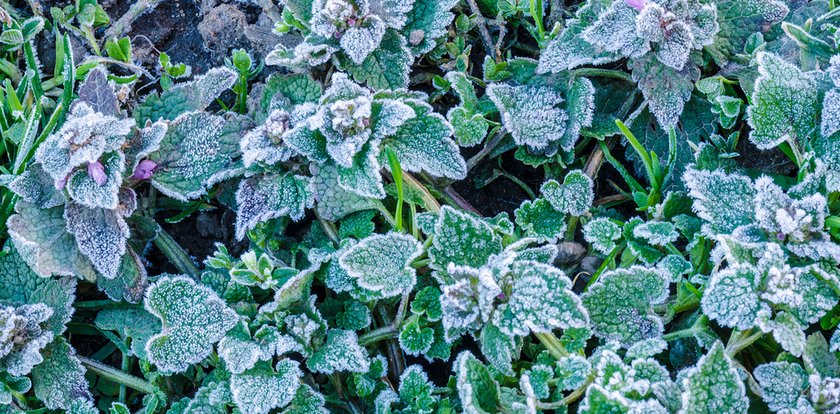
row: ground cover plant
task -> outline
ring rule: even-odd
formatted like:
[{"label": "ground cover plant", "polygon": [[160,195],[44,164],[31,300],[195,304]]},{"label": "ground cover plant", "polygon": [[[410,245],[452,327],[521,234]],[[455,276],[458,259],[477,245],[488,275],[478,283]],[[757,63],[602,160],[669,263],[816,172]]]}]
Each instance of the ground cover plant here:
[{"label": "ground cover plant", "polygon": [[834,0],[372,0],[114,1],[81,0],[73,2],[0,2],[0,412],[5,413],[510,413],[839,413],[840,409],[840,7]]}]

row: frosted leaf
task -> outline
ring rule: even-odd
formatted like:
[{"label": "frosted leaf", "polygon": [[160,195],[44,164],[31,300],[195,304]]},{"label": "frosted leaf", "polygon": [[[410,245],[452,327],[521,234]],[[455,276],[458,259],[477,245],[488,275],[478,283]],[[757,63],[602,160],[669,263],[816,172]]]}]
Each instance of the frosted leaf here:
[{"label": "frosted leaf", "polygon": [[493,378],[487,368],[468,351],[463,351],[457,358],[455,362],[456,381],[458,393],[465,414],[477,414],[494,413],[498,411],[501,391],[498,384]]},{"label": "frosted leaf", "polygon": [[231,375],[230,386],[232,399],[241,412],[246,413],[267,414],[273,409],[284,407],[292,401],[300,384],[299,380],[303,374],[295,361],[285,359],[277,363],[275,370],[270,369],[270,367],[260,367],[251,369],[242,373]]},{"label": "frosted leaf", "polygon": [[732,361],[726,352],[723,345],[718,340],[711,348],[697,363],[695,367],[690,368],[683,377],[682,381],[683,387],[681,414],[708,413],[721,413],[726,412],[735,413],[747,412],[749,405],[749,400],[746,395],[745,386],[739,374]]},{"label": "frosted leaf", "polygon": [[49,409],[67,409],[72,401],[77,398],[91,399],[92,397],[88,389],[88,383],[84,376],[85,369],[76,356],[75,350],[67,343],[63,337],[58,337],[43,350],[44,362],[34,367],[32,371],[32,379],[35,396]]},{"label": "frosted leaf", "polygon": [[207,187],[227,177],[241,168],[241,161],[236,159],[239,155],[239,141],[249,127],[251,122],[248,118],[239,116],[223,117],[201,112],[189,112],[172,121],[158,151],[150,155],[149,159],[157,164],[152,180],[153,185],[165,195],[184,201],[204,194]]},{"label": "frosted leaf", "polygon": [[[317,128],[326,137],[326,150],[330,157],[339,165],[345,167],[351,166],[354,158],[371,138],[372,132],[371,124],[372,120],[372,101],[370,96],[362,95],[347,99],[341,99],[323,102],[318,111],[312,119],[312,126]],[[328,95],[334,87],[327,90]]]},{"label": "frosted leaf", "polygon": [[653,306],[664,302],[668,296],[669,278],[663,272],[638,266],[606,272],[580,297],[589,313],[593,331],[596,336],[609,340],[615,340],[627,347],[638,341],[646,339],[660,337],[663,331],[663,322],[653,310]]},{"label": "frosted leaf", "polygon": [[44,171],[48,173],[56,183],[62,182],[77,167],[97,162],[104,153],[120,149],[134,125],[134,121],[130,119],[121,120],[111,116],[106,116],[96,112],[86,103],[80,102],[74,105],[66,120],[60,129],[52,134],[39,146],[35,154],[35,160],[41,164]]},{"label": "frosted leaf", "polygon": [[318,166],[310,165],[310,170],[313,174],[313,188],[316,207],[321,216],[326,219],[331,221],[335,221],[353,212],[376,208],[375,201],[352,193],[341,188],[338,184],[338,173],[334,166]]},{"label": "frosted leaf", "polygon": [[247,370],[254,368],[258,361],[272,359],[274,352],[269,353],[267,347],[263,347],[257,342],[252,339],[248,328],[244,321],[241,321],[232,329],[219,341],[217,353],[221,359],[225,361],[225,366],[232,374],[241,374]]},{"label": "frosted leaf", "polygon": [[386,297],[397,296],[412,289],[416,281],[416,271],[411,265],[412,261],[421,255],[423,251],[421,243],[409,235],[391,232],[385,235],[375,235],[365,238],[342,254],[339,258],[339,264],[347,273],[351,277],[357,279],[358,284],[363,288],[379,292]]},{"label": "frosted leaf", "polygon": [[130,355],[136,356],[140,359],[147,360],[145,345],[149,338],[161,330],[161,321],[141,307],[120,307],[118,308],[105,308],[97,313],[95,324],[98,329],[118,332],[122,337],[131,339]]},{"label": "frosted leaf", "polygon": [[469,147],[474,146],[482,142],[486,135],[489,127],[488,122],[481,113],[471,114],[462,107],[454,107],[448,112],[446,117],[453,129],[453,134],[458,145],[465,147]]},{"label": "frosted leaf", "polygon": [[624,1],[615,0],[607,11],[601,14],[595,22],[582,33],[583,38],[589,42],[600,47],[605,51],[620,54],[626,57],[637,58],[642,56],[650,50],[650,44],[646,39],[640,38],[636,35],[636,19],[639,12]]},{"label": "frosted leaf", "polygon": [[121,260],[116,278],[108,279],[99,276],[96,280],[97,287],[108,296],[111,300],[118,301],[125,301],[129,303],[137,303],[141,301],[148,285],[148,275],[145,268],[145,265],[137,253],[133,251],[129,245]]},{"label": "frosted leaf", "polygon": [[16,214],[10,217],[7,222],[9,234],[21,256],[37,275],[44,277],[55,275],[79,277],[91,281],[96,279],[96,272],[90,260],[79,252],[76,241],[72,235],[66,231],[66,224],[63,207],[56,207],[48,209],[42,209],[20,200],[15,205]]},{"label": "frosted leaf", "polygon": [[[481,330],[478,336],[478,340],[481,352],[484,356],[488,363],[501,372],[510,376],[514,375],[512,364],[517,358],[520,350],[515,337],[503,332],[496,326],[492,324],[486,324]],[[444,331],[445,335],[445,340],[448,333]]]},{"label": "frosted leaf", "polygon": [[158,150],[162,141],[166,134],[169,124],[167,121],[162,120],[154,123],[149,123],[130,138],[124,151],[125,156],[128,161],[129,171],[135,171],[140,163],[145,161],[148,165],[148,160],[144,159],[150,154]]},{"label": "frosted leaf", "polygon": [[694,38],[691,30],[688,25],[680,21],[676,21],[669,24],[664,30],[664,37],[658,46],[656,53],[656,57],[661,63],[678,71],[682,71],[687,62],[694,43]]},{"label": "frosted leaf", "polygon": [[329,414],[329,411],[325,407],[325,400],[323,396],[306,384],[300,384],[295,393],[294,397],[286,408],[281,411],[281,414]]},{"label": "frosted leaf", "polygon": [[356,27],[350,27],[339,37],[339,43],[347,56],[356,64],[361,64],[368,56],[372,52],[376,49],[381,42],[386,30],[386,24],[377,16],[371,16],[363,20],[362,24]]},{"label": "frosted leaf", "polygon": [[455,283],[444,285],[440,298],[442,314],[442,323],[446,339],[450,341],[459,336],[465,331],[479,329],[481,325],[489,321],[494,309],[495,302],[502,294],[502,289],[496,281],[491,269],[484,267],[477,269],[466,266],[457,266],[451,263],[447,270],[451,278],[455,279]]},{"label": "frosted leaf", "polygon": [[691,32],[694,39],[693,45],[695,49],[699,49],[704,46],[708,46],[713,43],[720,28],[718,21],[718,10],[715,4],[704,4],[699,9],[690,24]]},{"label": "frosted leaf", "polygon": [[40,364],[43,360],[40,351],[53,340],[54,336],[53,332],[47,329],[47,321],[52,316],[53,310],[49,306],[39,303],[37,304],[26,304],[18,306],[0,306],[0,369],[14,376],[28,375],[34,366]]},{"label": "frosted leaf", "polygon": [[400,378],[400,384],[398,389],[400,400],[408,406],[407,410],[415,409],[411,412],[422,412],[431,411],[437,401],[437,397],[433,397],[432,394],[434,385],[430,382],[426,373],[420,365],[413,365],[406,368]]},{"label": "frosted leaf", "polygon": [[400,347],[405,353],[416,357],[429,351],[434,341],[434,330],[429,327],[421,327],[417,321],[410,321],[402,326],[398,338]]},{"label": "frosted leaf", "polygon": [[8,184],[8,188],[25,201],[33,204],[42,209],[48,209],[54,207],[59,206],[65,202],[64,195],[54,187],[54,181],[42,168],[39,164],[31,164],[24,172],[16,177]]},{"label": "frosted leaf", "polygon": [[411,10],[407,14],[405,23],[401,31],[409,41],[408,45],[413,55],[417,56],[429,52],[438,44],[437,40],[446,35],[449,24],[453,21],[454,15],[451,10],[459,3],[455,0],[414,0]]},{"label": "frosted leaf", "polygon": [[786,2],[779,0],[721,0],[716,2],[720,29],[714,37],[710,50],[716,51],[712,55],[719,65],[723,65],[738,54],[742,53],[749,37],[757,32],[762,35],[768,32],[787,16],[789,9]]},{"label": "frosted leaf", "polygon": [[629,347],[625,356],[625,360],[632,360],[652,357],[668,349],[668,343],[660,338],[652,338],[650,339],[642,340]]},{"label": "frosted leaf", "polygon": [[79,251],[87,257],[99,273],[105,278],[112,279],[116,277],[122,257],[125,253],[130,230],[122,215],[118,211],[95,208],[90,208],[71,202],[65,206],[64,215],[67,226],[67,232],[75,237]]},{"label": "frosted leaf", "polygon": [[149,361],[158,367],[161,371],[170,373],[183,372],[191,365],[199,362],[212,353],[214,344],[223,338],[227,331],[235,325],[238,319],[236,313],[225,304],[214,291],[183,276],[164,276],[148,289],[144,303],[146,310],[162,320],[162,331],[151,337],[146,344],[146,351]]},{"label": "frosted leaf", "polygon": [[603,413],[618,414],[628,414],[632,412],[630,406],[631,402],[616,392],[612,392],[605,389],[599,385],[595,384],[588,387],[582,403],[581,403],[579,411],[582,414],[599,414]]},{"label": "frosted leaf", "polygon": [[661,42],[665,36],[665,29],[662,24],[663,19],[667,13],[663,7],[656,3],[652,2],[643,4],[635,20],[637,36],[641,37],[653,42]]},{"label": "frosted leaf", "polygon": [[242,180],[236,193],[237,216],[236,223],[236,235],[239,240],[243,239],[248,230],[254,228],[258,224],[279,217],[288,216],[295,221],[302,219],[307,208],[311,208],[314,203],[308,177],[288,173],[284,174],[257,175]]},{"label": "frosted leaf", "polygon": [[448,206],[443,206],[435,225],[432,244],[427,251],[432,262],[429,267],[434,270],[433,275],[440,281],[448,280],[446,270],[450,263],[460,265],[479,267],[485,264],[490,255],[498,253],[502,250],[501,237],[495,234],[491,226],[485,222],[467,214],[456,210]]},{"label": "frosted leaf", "polygon": [[386,195],[380,172],[381,166],[379,159],[379,149],[368,143],[354,159],[352,166],[348,167],[336,166],[338,173],[338,184],[342,189],[360,196],[364,197],[380,199],[385,198]]},{"label": "frosted leaf", "polygon": [[565,177],[562,185],[554,180],[550,180],[544,183],[541,187],[541,193],[551,204],[558,211],[575,216],[580,216],[587,212],[593,203],[594,198],[593,181],[585,174],[580,170],[571,170]]},{"label": "frosted leaf", "polygon": [[147,120],[156,121],[160,119],[169,120],[175,120],[179,115],[193,111],[203,111],[220,95],[235,84],[238,77],[237,73],[226,67],[212,68],[203,76],[196,77],[193,81],[180,83],[159,95],[155,93],[151,94],[138,106],[133,111],[134,117],[140,125]]},{"label": "frosted leaf", "polygon": [[312,44],[305,41],[296,45],[293,50],[289,50],[280,43],[277,44],[274,49],[265,56],[265,65],[278,66],[293,68],[316,66],[323,64],[330,60],[333,54],[339,50],[338,48],[327,44]]},{"label": "frosted leaf", "polygon": [[703,232],[708,236],[713,236],[717,234],[729,234],[740,226],[753,223],[755,207],[753,203],[753,198],[756,193],[751,180],[745,176],[733,174],[727,174],[720,170],[708,171],[688,169],[682,178],[689,191],[689,195],[694,199],[693,209],[698,216],[706,222],[703,226]]},{"label": "frosted leaf", "polygon": [[759,316],[756,323],[763,332],[772,332],[773,338],[781,345],[783,349],[795,356],[801,356],[804,351],[806,344],[805,328],[790,312],[779,312],[771,319],[768,313],[762,312]]},{"label": "frosted leaf", "polygon": [[508,301],[498,307],[494,315],[493,323],[504,333],[517,336],[524,336],[532,333],[550,332],[556,328],[584,327],[587,323],[588,315],[579,298],[571,290],[571,280],[560,270],[542,263],[525,261],[513,263],[510,270],[514,279]]},{"label": "frosted leaf", "polygon": [[592,23],[596,21],[601,12],[612,4],[611,0],[593,0],[581,4],[576,13],[574,19],[567,20],[565,29],[548,44],[541,54],[536,71],[538,74],[547,73],[557,73],[587,64],[598,65],[614,61],[620,57],[616,54],[604,51],[587,41],[582,34]]},{"label": "frosted leaf", "polygon": [[761,387],[761,397],[771,410],[778,411],[785,409],[795,409],[802,392],[808,385],[808,377],[805,371],[800,365],[789,362],[772,362],[760,365],[753,370],[753,376]]},{"label": "frosted leaf", "polygon": [[517,225],[524,230],[526,237],[532,237],[538,240],[545,241],[554,241],[563,236],[566,230],[565,214],[558,211],[544,198],[538,198],[534,201],[526,200],[514,212]]},{"label": "frosted leaf", "polygon": [[802,357],[805,367],[810,374],[817,374],[823,377],[840,377],[840,362],[835,354],[829,351],[829,346],[824,337],[821,333],[817,332],[808,336],[806,340],[806,347]]},{"label": "frosted leaf", "polygon": [[749,136],[750,141],[760,149],[765,150],[773,148],[787,140],[806,142],[816,131],[818,114],[818,92],[815,79],[811,74],[803,72],[777,55],[762,51],[757,57],[759,76],[755,83],[754,89],[747,112],[749,124],[752,130]]},{"label": "frosted leaf", "polygon": [[631,61],[632,77],[637,83],[639,88],[648,104],[650,110],[655,116],[660,125],[664,127],[673,126],[677,124],[685,106],[691,97],[695,81],[699,78],[700,72],[695,66],[689,65],[681,70],[677,70],[662,63],[650,54],[642,58]]},{"label": "frosted leaf", "polygon": [[118,196],[123,179],[125,166],[125,157],[120,151],[106,154],[100,165],[104,167],[104,183],[99,183],[96,176],[92,176],[89,169],[79,169],[72,173],[66,183],[66,188],[73,201],[90,208],[117,209],[119,201]]},{"label": "frosted leaf", "polygon": [[571,391],[576,389],[585,384],[592,369],[590,362],[582,356],[575,354],[571,354],[563,357],[555,363],[554,368],[557,380],[556,384],[557,388],[563,391]]},{"label": "frosted leaf", "polygon": [[840,87],[826,92],[823,102],[821,125],[821,133],[824,138],[828,138],[840,130]]},{"label": "frosted leaf", "polygon": [[500,112],[504,126],[510,133],[517,145],[524,145],[537,150],[546,148],[551,143],[563,139],[566,129],[566,123],[568,116],[565,110],[559,106],[564,100],[559,92],[548,86],[537,86],[529,85],[515,86],[506,84],[494,83],[487,86],[486,92]]},{"label": "frosted leaf", "polygon": [[644,239],[652,245],[660,246],[664,246],[670,243],[674,243],[679,236],[675,226],[672,223],[660,221],[646,221],[633,228],[633,236]]},{"label": "frosted leaf", "polygon": [[398,89],[407,87],[410,69],[413,59],[412,53],[408,46],[406,39],[395,31],[387,29],[378,48],[371,52],[361,64],[346,63],[346,71],[358,82],[362,82],[375,89]]},{"label": "frosted leaf", "polygon": [[[264,125],[257,127],[244,135],[240,144],[240,148],[243,154],[243,162],[246,167],[251,167],[258,163],[271,164],[286,161],[294,155],[294,151],[283,144],[282,137],[291,127],[291,116],[288,112],[281,110],[274,110],[269,113]],[[314,110],[314,104],[302,105]]]},{"label": "frosted leaf", "polygon": [[370,367],[370,362],[367,356],[365,349],[359,345],[357,334],[352,331],[332,329],[327,332],[326,342],[307,359],[307,366],[311,371],[327,374],[331,374],[335,372],[367,372]]},{"label": "frosted leaf", "polygon": [[595,109],[595,100],[596,90],[592,83],[589,79],[581,77],[575,77],[571,85],[566,93],[567,103],[566,107],[569,117],[569,121],[563,138],[560,142],[560,147],[565,151],[572,151],[578,141],[580,134],[582,128],[592,126]]},{"label": "frosted leaf", "polygon": [[609,218],[597,218],[587,223],[583,228],[584,239],[592,246],[592,248],[607,256],[616,246],[615,240],[618,240],[621,236],[621,227],[614,223]]},{"label": "frosted leaf", "polygon": [[453,130],[451,125],[440,115],[432,112],[431,106],[420,101],[411,101],[408,105],[414,109],[415,116],[408,120],[398,128],[395,134],[384,141],[388,145],[392,146],[403,169],[413,172],[424,171],[435,177],[444,177],[456,180],[465,179],[467,172],[466,163],[461,155],[458,147],[452,138]]},{"label": "frosted leaf", "polygon": [[681,255],[672,254],[662,258],[657,264],[657,268],[671,275],[671,280],[675,282],[679,282],[682,276],[690,274],[693,271],[692,264]]},{"label": "frosted leaf", "polygon": [[767,305],[761,305],[757,291],[761,276],[755,267],[748,265],[737,265],[714,273],[707,287],[701,300],[703,313],[725,326],[746,329],[753,326],[759,311]]},{"label": "frosted leaf", "polygon": [[84,102],[91,106],[94,111],[104,115],[118,117],[119,115],[119,106],[113,85],[108,81],[106,71],[101,67],[97,66],[89,72],[85,80],[78,88],[79,101]]},{"label": "frosted leaf", "polygon": [[72,305],[75,298],[76,278],[71,276],[64,276],[42,277],[33,272],[20,256],[15,249],[12,249],[0,257],[0,286],[4,286],[0,291],[0,305],[43,304],[49,306],[52,312],[46,321],[43,327],[57,336],[62,334],[65,330],[65,324],[69,321],[74,310]]}]

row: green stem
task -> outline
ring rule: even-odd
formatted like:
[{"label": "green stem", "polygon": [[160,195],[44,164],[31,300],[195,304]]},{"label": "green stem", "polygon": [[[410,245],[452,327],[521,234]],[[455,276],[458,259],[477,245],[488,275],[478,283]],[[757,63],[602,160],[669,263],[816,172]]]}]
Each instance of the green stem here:
[{"label": "green stem", "polygon": [[635,82],[630,75],[622,71],[608,69],[594,68],[580,68],[571,71],[574,76],[579,77],[601,77],[618,79],[623,80],[629,83],[635,83]]},{"label": "green stem", "polygon": [[147,394],[152,394],[156,391],[156,387],[147,381],[88,358],[79,355],[78,357],[82,364],[90,371],[102,377],[117,383]]},{"label": "green stem", "polygon": [[586,287],[584,291],[590,286],[595,283],[599,276],[605,271],[607,267],[624,248],[626,246],[626,242],[622,242],[622,243],[618,245],[611,251],[609,255],[602,263],[596,271],[589,280]]},{"label": "green stem", "polygon": [[36,102],[39,102],[44,93],[41,82],[41,75],[37,60],[35,56],[31,40],[23,43],[23,50],[27,66],[30,69],[34,71],[34,76],[30,79]]},{"label": "green stem", "polygon": [[564,357],[570,355],[557,337],[553,333],[549,332],[543,333],[535,333],[535,335],[541,343],[545,346],[547,351],[556,359],[559,360]]},{"label": "green stem", "polygon": [[184,250],[168,233],[161,228],[158,233],[157,237],[154,239],[154,243],[175,267],[181,272],[194,278],[198,277],[199,273],[188,254]]},{"label": "green stem", "polygon": [[649,180],[650,185],[653,186],[657,184],[657,179],[653,168],[653,164],[650,155],[644,147],[624,123],[617,119],[615,122],[619,129],[643,161]]},{"label": "green stem", "polygon": [[733,357],[739,353],[742,350],[746,348],[763,336],[763,333],[757,329],[753,328],[745,331],[734,329],[726,345],[726,350],[729,356]]},{"label": "green stem", "polygon": [[490,140],[486,142],[484,147],[477,153],[469,159],[466,163],[467,171],[471,170],[486,157],[499,145],[506,134],[506,130],[502,127]]},{"label": "green stem", "polygon": [[396,329],[393,325],[387,325],[373,330],[359,337],[359,345],[365,346],[384,340],[392,339],[397,337],[398,333]]}]

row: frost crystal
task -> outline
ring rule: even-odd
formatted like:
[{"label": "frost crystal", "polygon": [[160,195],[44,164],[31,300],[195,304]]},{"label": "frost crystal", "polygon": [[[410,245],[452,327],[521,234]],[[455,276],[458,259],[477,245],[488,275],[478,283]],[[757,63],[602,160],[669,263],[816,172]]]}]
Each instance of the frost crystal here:
[{"label": "frost crystal", "polygon": [[43,304],[28,304],[17,307],[0,306],[0,367],[12,375],[18,376],[27,375],[33,367],[43,361],[40,351],[54,338],[53,333],[45,328],[45,322],[51,317],[53,312],[51,308]]},{"label": "frost crystal", "polygon": [[544,183],[541,188],[542,194],[551,204],[558,211],[576,216],[581,216],[590,208],[594,199],[594,185],[592,180],[580,170],[573,170],[568,173],[565,178],[562,185],[554,180],[550,180]]},{"label": "frost crystal", "polygon": [[85,166],[89,163],[97,163],[104,153],[120,149],[135,123],[130,119],[120,120],[112,116],[108,116],[95,112],[92,107],[83,102],[78,102],[73,107],[66,121],[58,131],[50,135],[38,148],[35,158],[56,183],[61,182],[77,167]]},{"label": "frost crystal", "polygon": [[149,287],[144,302],[146,309],[162,321],[162,331],[150,338],[146,345],[146,352],[151,362],[164,372],[183,372],[191,365],[199,362],[212,353],[213,345],[224,337],[225,333],[235,325],[238,318],[233,310],[228,308],[222,300],[210,289],[184,276],[165,276]]},{"label": "frost crystal", "polygon": [[616,247],[615,241],[621,237],[621,228],[610,220],[606,218],[598,218],[587,223],[583,229],[584,239],[596,250],[601,253],[607,255]]},{"label": "frost crystal", "polygon": [[726,352],[723,345],[718,341],[712,347],[707,354],[700,359],[695,367],[689,369],[683,378],[682,409],[678,412],[682,414],[709,413],[713,412],[718,413],[726,412],[737,413],[747,412],[749,405],[749,400],[745,394],[745,387],[732,361]]},{"label": "frost crystal", "polygon": [[392,232],[385,235],[375,235],[365,238],[342,254],[339,258],[339,263],[349,276],[356,279],[359,285],[363,288],[378,292],[387,297],[399,295],[412,289],[416,281],[416,270],[411,267],[411,262],[421,255],[423,251],[422,246],[415,238],[407,235]]},{"label": "frost crystal", "polygon": [[323,346],[315,351],[307,360],[307,366],[313,371],[327,374],[331,374],[338,371],[361,372],[367,372],[370,367],[370,362],[364,349],[358,344],[358,337],[356,333],[352,331],[334,329],[327,332],[327,339]]},{"label": "frost crystal", "polygon": [[536,150],[545,149],[550,143],[563,139],[568,118],[566,111],[558,106],[565,101],[561,94],[549,86],[515,86],[504,84],[490,84],[487,88],[487,94],[499,110],[505,127],[511,134],[517,145],[525,145]]},{"label": "frost crystal", "polygon": [[291,403],[300,384],[299,379],[303,374],[295,361],[286,359],[278,362],[274,371],[269,367],[258,367],[239,374],[231,375],[230,386],[232,400],[243,413],[267,414],[273,409],[283,407]]}]

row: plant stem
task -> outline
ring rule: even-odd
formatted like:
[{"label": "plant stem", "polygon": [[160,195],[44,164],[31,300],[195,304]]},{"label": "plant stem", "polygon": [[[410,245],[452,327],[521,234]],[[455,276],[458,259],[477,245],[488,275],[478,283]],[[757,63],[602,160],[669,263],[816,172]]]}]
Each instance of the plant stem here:
[{"label": "plant stem", "polygon": [[568,352],[557,337],[553,333],[549,332],[543,333],[535,333],[535,335],[541,343],[545,346],[548,351],[554,358],[558,360],[571,354]]},{"label": "plant stem", "polygon": [[375,343],[382,340],[392,339],[397,337],[398,333],[396,329],[393,325],[387,325],[370,331],[370,332],[364,334],[359,337],[359,345],[366,346]]},{"label": "plant stem", "polygon": [[[481,39],[487,55],[495,55],[494,50],[493,42],[486,24],[485,19],[480,10],[475,0],[466,0],[469,6],[471,11],[476,17],[476,22],[479,33]],[[496,63],[500,61],[501,56],[495,56]]]},{"label": "plant stem", "polygon": [[763,336],[763,333],[759,330],[754,328],[743,331],[736,329],[734,329],[727,343],[726,348],[727,353],[730,357],[734,357],[736,355],[742,350],[746,348]]},{"label": "plant stem", "polygon": [[153,241],[155,245],[179,271],[194,278],[198,277],[199,272],[189,256],[179,244],[164,230],[160,228],[157,236]]},{"label": "plant stem", "polygon": [[626,82],[635,84],[635,82],[630,75],[622,71],[608,69],[596,68],[580,68],[571,71],[574,76],[579,77],[601,77],[619,79],[626,81]]},{"label": "plant stem", "polygon": [[406,172],[403,172],[403,180],[405,184],[419,191],[425,207],[428,212],[439,212],[441,207],[435,197],[431,195],[426,187],[410,174]]},{"label": "plant stem", "polygon": [[470,171],[496,148],[505,136],[506,132],[505,128],[501,128],[490,140],[486,142],[483,148],[477,153],[470,158],[466,163],[467,171]]},{"label": "plant stem", "polygon": [[82,356],[78,356],[81,363],[90,371],[102,377],[117,383],[147,394],[152,394],[156,391],[156,387],[147,381],[88,358]]}]

